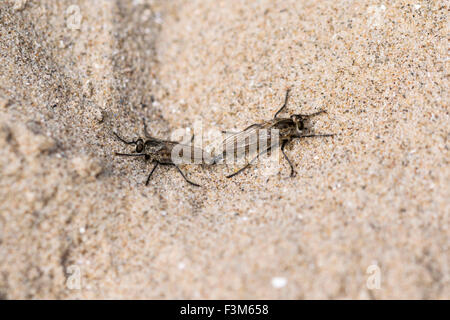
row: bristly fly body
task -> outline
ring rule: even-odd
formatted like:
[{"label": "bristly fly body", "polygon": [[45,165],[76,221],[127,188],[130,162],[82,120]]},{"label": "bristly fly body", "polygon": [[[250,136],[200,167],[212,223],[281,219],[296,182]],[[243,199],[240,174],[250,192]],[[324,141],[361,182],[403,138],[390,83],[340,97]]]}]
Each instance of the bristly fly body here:
[{"label": "bristly fly body", "polygon": [[[213,159],[214,164],[226,159],[228,152],[232,151],[235,158],[237,152],[241,151],[248,152],[252,145],[258,143],[257,151],[257,155],[241,169],[227,176],[228,179],[240,173],[250,166],[259,156],[269,152],[274,148],[280,146],[283,155],[290,167],[291,171],[291,177],[295,175],[294,167],[284,150],[287,143],[297,138],[316,137],[331,137],[335,134],[314,134],[310,132],[306,125],[307,120],[327,111],[323,110],[307,115],[301,114],[294,114],[287,118],[283,118],[278,116],[286,107],[289,98],[290,88],[286,93],[284,104],[275,114],[273,119],[259,123],[254,124],[237,133],[233,134],[222,142],[222,152]],[[261,139],[265,141],[263,149],[260,146]],[[277,132],[278,136],[274,140],[273,132]]]},{"label": "bristly fly body", "polygon": [[[153,173],[159,165],[163,165],[174,166],[186,181],[193,186],[200,186],[200,185],[189,180],[179,167],[178,163],[212,163],[210,156],[201,149],[193,146],[180,143],[174,141],[164,140],[152,137],[148,132],[145,121],[143,119],[145,138],[138,138],[133,141],[127,141],[119,136],[116,132],[113,132],[116,137],[122,142],[128,145],[134,145],[135,149],[134,153],[115,153],[117,156],[140,157],[155,164],[150,172],[146,181],[147,186]],[[193,141],[194,135],[191,140],[191,143]]]}]

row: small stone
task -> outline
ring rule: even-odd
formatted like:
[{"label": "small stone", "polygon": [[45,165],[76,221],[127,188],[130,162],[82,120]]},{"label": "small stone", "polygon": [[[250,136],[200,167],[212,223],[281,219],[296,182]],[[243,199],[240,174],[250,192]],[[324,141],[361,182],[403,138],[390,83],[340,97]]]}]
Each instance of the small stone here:
[{"label": "small stone", "polygon": [[86,96],[91,98],[94,92],[94,86],[91,80],[87,80],[84,85],[83,87],[83,91]]},{"label": "small stone", "polygon": [[8,107],[10,103],[10,100],[5,98],[0,98],[0,109],[3,109]]},{"label": "small stone", "polygon": [[62,40],[60,40],[59,43],[58,47],[61,49],[65,49],[67,47],[64,41]]},{"label": "small stone", "polygon": [[271,281],[273,287],[277,289],[279,289],[285,287],[287,283],[287,279],[284,277],[273,277]]},{"label": "small stone", "polygon": [[14,3],[13,9],[17,11],[20,11],[24,9],[26,5],[28,0],[15,0]]},{"label": "small stone", "polygon": [[7,142],[11,139],[12,135],[11,129],[8,125],[1,123],[0,126],[0,147],[4,147],[3,144],[3,143]]},{"label": "small stone", "polygon": [[93,105],[87,108],[87,116],[92,119],[94,119],[98,122],[101,123],[104,121],[105,117],[105,113],[100,107],[96,105]]},{"label": "small stone", "polygon": [[105,115],[103,111],[98,108],[97,107],[94,111],[93,109],[93,114],[97,122],[98,121],[100,123],[104,121]]}]

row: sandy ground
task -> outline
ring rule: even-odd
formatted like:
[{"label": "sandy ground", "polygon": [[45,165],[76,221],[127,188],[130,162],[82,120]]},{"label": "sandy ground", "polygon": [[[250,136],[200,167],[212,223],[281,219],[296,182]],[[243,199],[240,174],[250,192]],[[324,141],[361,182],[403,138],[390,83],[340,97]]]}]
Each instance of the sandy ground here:
[{"label": "sandy ground", "polygon": [[[378,299],[401,298],[450,299],[449,270],[450,217],[448,7],[445,1],[295,1],[187,0],[159,1],[20,0],[0,2],[0,299],[28,298],[283,298],[287,299],[344,298]],[[264,160],[231,180],[225,177],[234,167],[182,166],[188,177],[203,185],[199,189],[187,184],[174,168],[158,168],[147,188],[143,183],[152,166],[141,160],[114,157],[114,151],[131,151],[111,136],[112,129],[130,139],[142,134],[141,118],[146,117],[152,135],[168,139],[177,129],[187,133],[201,123],[204,131],[240,128],[271,117],[281,105],[288,86],[293,90],[286,114],[309,113],[324,107],[329,113],[313,120],[315,132],[338,133],[334,138],[295,141],[285,150],[297,169],[297,176],[289,179],[289,166],[280,158],[279,165],[268,169]]]}]

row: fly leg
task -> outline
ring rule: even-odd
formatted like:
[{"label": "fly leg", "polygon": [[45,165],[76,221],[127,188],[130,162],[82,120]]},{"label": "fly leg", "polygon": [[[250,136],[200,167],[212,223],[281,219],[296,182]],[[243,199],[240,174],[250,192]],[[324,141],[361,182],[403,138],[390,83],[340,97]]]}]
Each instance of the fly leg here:
[{"label": "fly leg", "polygon": [[159,162],[159,164],[165,165],[169,165],[174,166],[185,180],[185,181],[194,186],[200,187],[200,185],[189,180],[179,167],[174,163],[164,162]]},{"label": "fly leg", "polygon": [[252,128],[256,127],[260,127],[260,124],[253,124],[247,127],[243,130],[239,132],[235,132],[224,130],[221,131],[222,133],[227,134],[238,134],[246,131]]},{"label": "fly leg", "polygon": [[148,177],[146,181],[145,185],[148,186],[150,179],[152,175],[158,166],[159,164],[159,162],[156,162],[155,166],[153,168],[148,176]]},{"label": "fly leg", "polygon": [[230,178],[240,173],[250,166],[258,157],[268,152],[272,147],[271,145],[270,147],[265,150],[264,150],[257,155],[248,163],[245,166],[234,173],[227,176],[227,178]]},{"label": "fly leg", "polygon": [[294,177],[296,174],[294,167],[290,160],[284,151],[284,149],[288,141],[284,141],[281,146],[281,150],[284,157],[287,161],[290,167],[291,171],[290,177]]},{"label": "fly leg", "polygon": [[336,135],[334,134],[311,134],[307,135],[302,135],[298,136],[299,138],[308,137],[331,137]]},{"label": "fly leg", "polygon": [[287,89],[284,103],[282,107],[275,113],[274,118],[275,119],[276,119],[279,113],[283,111],[282,110],[286,107],[289,97],[290,89],[291,88]]},{"label": "fly leg", "polygon": [[299,115],[306,118],[308,118],[313,117],[323,113],[324,113],[328,112],[324,109],[322,109],[314,113],[306,115]]},{"label": "fly leg", "polygon": [[119,140],[124,143],[129,145],[137,143],[134,141],[129,141],[131,142],[124,140],[126,139],[121,138],[117,133],[113,131],[113,133],[116,137]]},{"label": "fly leg", "polygon": [[189,180],[182,171],[176,164],[173,164],[185,180],[185,181],[194,186],[200,187],[200,185]]}]

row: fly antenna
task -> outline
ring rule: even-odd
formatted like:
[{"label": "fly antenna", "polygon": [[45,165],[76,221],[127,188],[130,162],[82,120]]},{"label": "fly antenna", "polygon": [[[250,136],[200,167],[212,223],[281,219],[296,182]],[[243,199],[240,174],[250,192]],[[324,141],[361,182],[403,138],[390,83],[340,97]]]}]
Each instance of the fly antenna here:
[{"label": "fly antenna", "polygon": [[289,97],[290,91],[292,89],[288,88],[286,92],[285,100],[283,106],[275,113],[274,118],[275,119],[277,118],[278,114],[282,112],[283,110],[287,105]]},{"label": "fly antenna", "polygon": [[131,141],[129,142],[122,138],[115,132],[113,130],[113,134],[117,137],[116,138],[119,140],[124,143],[129,145],[137,143],[135,141]]},{"label": "fly antenna", "polygon": [[146,154],[134,154],[118,153],[116,151],[115,155],[118,156],[126,156],[133,157],[146,156]]}]

